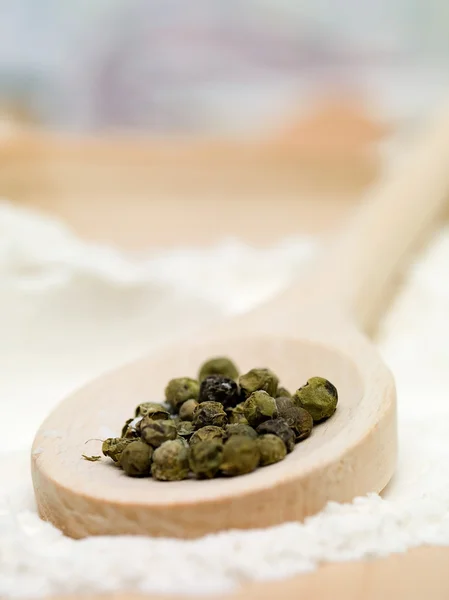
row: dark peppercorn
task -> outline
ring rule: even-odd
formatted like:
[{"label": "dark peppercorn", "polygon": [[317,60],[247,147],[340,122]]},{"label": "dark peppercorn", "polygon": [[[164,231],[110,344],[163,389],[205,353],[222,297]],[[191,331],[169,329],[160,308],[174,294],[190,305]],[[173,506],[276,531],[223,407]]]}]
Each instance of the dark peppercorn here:
[{"label": "dark peppercorn", "polygon": [[295,446],[295,433],[287,424],[282,418],[277,418],[270,420],[266,421],[257,427],[257,433],[260,435],[271,434],[276,435],[282,439],[286,447],[287,452],[291,452]]},{"label": "dark peppercorn", "polygon": [[292,428],[296,435],[296,441],[298,442],[304,440],[311,434],[313,426],[313,420],[310,414],[306,410],[295,405],[291,399],[285,398],[277,398],[276,403],[278,410],[278,416],[283,419]]},{"label": "dark peppercorn", "polygon": [[218,375],[210,375],[203,380],[200,386],[199,397],[198,401],[201,403],[208,401],[220,402],[225,408],[230,408],[236,406],[240,401],[240,391],[236,382],[230,378]]}]

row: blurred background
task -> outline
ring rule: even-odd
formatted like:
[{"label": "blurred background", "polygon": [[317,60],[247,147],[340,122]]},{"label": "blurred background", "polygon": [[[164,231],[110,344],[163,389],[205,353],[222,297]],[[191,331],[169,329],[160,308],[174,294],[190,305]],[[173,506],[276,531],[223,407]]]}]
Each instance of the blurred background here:
[{"label": "blurred background", "polygon": [[232,134],[277,129],[282,123],[308,109],[318,99],[327,98],[332,94],[355,100],[380,119],[405,120],[420,114],[439,93],[449,78],[449,4],[443,0],[240,0],[79,0],[65,3],[58,0],[0,0],[0,111],[6,116],[54,129],[76,131],[129,130],[154,134],[205,132]]},{"label": "blurred background", "polygon": [[368,187],[393,164],[413,129],[440,101],[449,82],[449,4],[442,0],[79,0],[0,0],[0,417],[11,424],[18,404],[27,415],[9,428],[2,440],[5,448],[28,446],[44,415],[67,393],[102,372],[227,316],[247,310],[288,286],[314,251],[316,242],[343,222]]},{"label": "blurred background", "polygon": [[[130,247],[190,242],[198,213],[207,225],[218,209],[222,216],[214,228],[203,226],[203,239],[237,234],[257,244],[266,239],[266,228],[251,228],[250,218],[233,219],[232,212],[219,209],[224,201],[247,207],[246,216],[257,206],[264,222],[273,224],[274,238],[296,233],[301,226],[304,197],[310,198],[306,229],[312,232],[335,225],[348,206],[396,157],[397,144],[403,144],[414,125],[438,103],[449,83],[449,5],[443,0],[253,0],[79,0],[75,3],[56,0],[0,0],[0,195],[57,214],[70,222],[81,235]],[[183,227],[166,228],[167,218],[176,209]],[[283,197],[286,210],[274,210],[273,198]]]}]

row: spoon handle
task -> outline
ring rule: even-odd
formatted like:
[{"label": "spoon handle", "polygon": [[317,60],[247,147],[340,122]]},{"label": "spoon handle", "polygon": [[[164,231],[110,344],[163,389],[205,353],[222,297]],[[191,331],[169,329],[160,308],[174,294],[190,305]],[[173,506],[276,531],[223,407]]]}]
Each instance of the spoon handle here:
[{"label": "spoon handle", "polygon": [[388,294],[413,250],[431,228],[449,198],[449,109],[447,105],[445,110],[435,118],[421,138],[413,146],[396,169],[386,174],[370,191],[359,208],[311,266],[310,273],[270,306],[296,314],[307,305],[309,314],[312,304],[319,317],[325,311],[346,315],[361,329],[368,331],[375,325]]}]

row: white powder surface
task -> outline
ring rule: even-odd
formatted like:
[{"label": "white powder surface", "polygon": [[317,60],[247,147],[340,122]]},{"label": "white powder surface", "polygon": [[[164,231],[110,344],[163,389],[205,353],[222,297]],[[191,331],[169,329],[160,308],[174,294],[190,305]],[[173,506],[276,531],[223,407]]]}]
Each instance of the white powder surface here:
[{"label": "white powder surface", "polygon": [[[40,521],[36,513],[29,471],[29,448],[35,431],[48,411],[68,392],[104,370],[175,339],[181,334],[219,318],[246,310],[275,294],[291,282],[314,251],[314,240],[296,237],[270,249],[256,250],[231,240],[206,251],[187,249],[142,256],[125,255],[113,249],[80,241],[60,223],[4,202],[0,206],[0,421],[3,425],[0,441],[0,597],[39,597],[50,594],[137,589],[144,592],[189,592],[196,594],[227,590],[243,581],[280,578],[315,569],[322,561],[340,561],[379,556],[424,544],[449,545],[449,407],[446,374],[449,368],[449,279],[449,230],[443,230],[410,270],[407,281],[382,326],[378,346],[396,375],[399,399],[400,459],[396,475],[382,497],[371,495],[345,505],[329,504],[324,511],[302,523],[289,523],[269,529],[240,532],[230,531],[192,541],[123,537],[99,537],[76,541],[66,538],[51,525]],[[253,266],[264,264],[263,272]]]}]

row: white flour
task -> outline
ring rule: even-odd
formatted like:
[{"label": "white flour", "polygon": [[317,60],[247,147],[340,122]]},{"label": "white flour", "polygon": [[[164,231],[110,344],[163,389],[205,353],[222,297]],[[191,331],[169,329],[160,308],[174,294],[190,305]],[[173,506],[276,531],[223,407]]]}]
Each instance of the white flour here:
[{"label": "white flour", "polygon": [[[326,510],[302,524],[292,523],[266,530],[222,533],[191,542],[144,538],[94,538],[78,541],[69,540],[36,516],[29,474],[28,447],[41,420],[61,396],[101,371],[151,349],[183,332],[224,315],[245,310],[286,286],[313,250],[313,242],[296,238],[270,250],[255,250],[231,241],[205,253],[193,250],[172,252],[144,258],[126,257],[111,249],[82,243],[58,224],[0,202],[0,421],[3,427],[0,442],[0,597],[30,597],[56,593],[138,589],[142,591],[195,593],[225,590],[244,580],[278,578],[310,570],[324,560],[344,560],[383,555],[425,543],[449,545],[449,407],[446,374],[449,368],[449,284],[446,276],[449,268],[449,231],[443,232],[410,272],[408,283],[387,317],[380,336],[380,348],[396,376],[399,395],[400,460],[398,472],[382,499],[375,495],[357,500],[351,505],[329,505]],[[252,267],[264,260],[264,278],[258,277]]]}]

